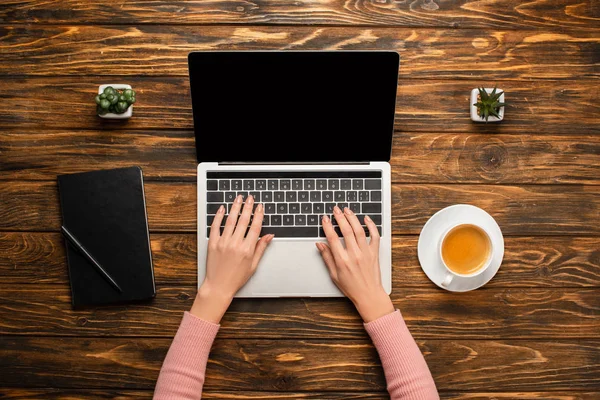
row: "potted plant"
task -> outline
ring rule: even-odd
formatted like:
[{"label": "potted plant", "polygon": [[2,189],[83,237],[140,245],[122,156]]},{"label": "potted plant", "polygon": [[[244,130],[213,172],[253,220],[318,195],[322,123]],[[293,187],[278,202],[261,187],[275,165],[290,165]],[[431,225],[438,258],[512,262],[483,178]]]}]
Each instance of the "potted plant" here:
[{"label": "potted plant", "polygon": [[504,101],[504,91],[497,91],[497,86],[492,89],[488,88],[476,88],[471,91],[470,104],[470,115],[473,122],[498,122],[503,120],[504,114],[504,109],[506,104]]},{"label": "potted plant", "polygon": [[110,119],[126,119],[132,117],[133,104],[136,100],[136,94],[129,84],[106,84],[99,86],[98,95],[94,98],[97,105],[97,113],[100,117]]}]

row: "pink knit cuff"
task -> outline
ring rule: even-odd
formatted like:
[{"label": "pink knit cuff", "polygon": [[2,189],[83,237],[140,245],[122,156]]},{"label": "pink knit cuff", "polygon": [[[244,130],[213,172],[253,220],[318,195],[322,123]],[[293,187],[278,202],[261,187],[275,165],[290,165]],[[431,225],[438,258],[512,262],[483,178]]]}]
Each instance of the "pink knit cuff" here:
[{"label": "pink knit cuff", "polygon": [[366,330],[376,347],[383,346],[384,348],[389,346],[390,338],[403,339],[407,333],[412,341],[412,337],[410,334],[403,318],[399,310],[397,310],[389,314],[383,316],[373,321],[363,324]]},{"label": "pink knit cuff", "polygon": [[191,341],[197,344],[202,343],[211,346],[218,332],[220,325],[202,319],[186,311],[185,310],[178,332],[184,334],[186,339]]}]

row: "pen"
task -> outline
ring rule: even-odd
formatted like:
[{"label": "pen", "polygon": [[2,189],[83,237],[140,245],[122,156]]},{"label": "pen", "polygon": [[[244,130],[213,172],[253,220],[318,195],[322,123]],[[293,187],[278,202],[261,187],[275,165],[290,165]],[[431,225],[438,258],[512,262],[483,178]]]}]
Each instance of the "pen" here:
[{"label": "pen", "polygon": [[117,289],[121,294],[122,290],[119,286],[114,280],[97,261],[93,257],[87,250],[73,235],[65,226],[61,226],[61,231],[67,240],[82,254],[115,289]]}]

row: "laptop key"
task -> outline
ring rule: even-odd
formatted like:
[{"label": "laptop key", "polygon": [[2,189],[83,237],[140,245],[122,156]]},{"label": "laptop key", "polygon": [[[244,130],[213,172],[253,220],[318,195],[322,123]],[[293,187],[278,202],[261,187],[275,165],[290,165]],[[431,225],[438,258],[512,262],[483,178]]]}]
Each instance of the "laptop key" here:
[{"label": "laptop key", "polygon": [[345,201],[346,197],[345,194],[347,194],[343,191],[336,191],[334,194],[334,199],[339,202],[341,201]]},{"label": "laptop key", "polygon": [[301,206],[301,212],[304,214],[311,214],[312,212],[312,204],[310,203],[302,203]]},{"label": "laptop key", "polygon": [[357,191],[348,191],[347,194],[347,201],[353,202],[357,201]]},{"label": "laptop key", "polygon": [[326,202],[330,202],[334,200],[333,193],[332,191],[326,191],[322,192],[322,201]]},{"label": "laptop key", "polygon": [[295,218],[295,225],[297,226],[301,226],[306,225],[306,217],[307,216],[299,214],[301,215],[295,215],[294,220]]},{"label": "laptop key", "polygon": [[277,202],[284,202],[285,200],[285,193],[280,191],[276,191],[278,192],[274,192],[274,201]]},{"label": "laptop key", "polygon": [[328,214],[332,214],[333,212],[333,210],[336,204],[334,203],[326,203],[325,206],[325,213]]},{"label": "laptop key", "polygon": [[308,179],[304,181],[304,189],[307,190],[315,190],[315,180],[313,179]]},{"label": "laptop key", "polygon": [[248,196],[248,192],[246,191],[241,191],[236,193],[238,194],[236,195],[242,195],[243,200],[245,200]]},{"label": "laptop key", "polygon": [[291,184],[290,180],[281,180],[280,183],[280,189],[283,190],[290,190],[291,188]]},{"label": "laptop key", "polygon": [[282,224],[282,222],[281,215],[271,215],[270,217],[271,221],[270,221],[272,226],[277,226]]},{"label": "laptop key", "polygon": [[276,212],[276,207],[275,203],[266,203],[264,206],[265,214],[275,214]]},{"label": "laptop key", "polygon": [[270,216],[268,215],[264,215],[263,218],[262,226],[266,226],[270,225]]},{"label": "laptop key", "polygon": [[222,204],[216,203],[210,203],[208,204],[207,205],[207,214],[216,214],[219,208]]},{"label": "laptop key", "polygon": [[350,179],[341,179],[340,188],[342,190],[349,190],[352,188],[351,181]]},{"label": "laptop key", "polygon": [[311,191],[310,194],[310,201],[313,202],[320,202],[321,200],[321,192],[317,191]]},{"label": "laptop key", "polygon": [[266,190],[266,180],[256,180],[256,190],[262,191]]},{"label": "laptop key", "polygon": [[242,180],[232,180],[231,184],[232,190],[238,191],[243,190]]},{"label": "laptop key", "polygon": [[284,193],[286,193],[286,201],[289,202],[296,202],[297,200],[297,193],[294,191],[289,191]]},{"label": "laptop key", "polygon": [[309,227],[305,226],[299,227],[290,226],[276,227],[270,226],[272,227],[263,227],[261,231],[261,236],[268,234],[274,234],[275,238],[290,237],[319,237],[319,229],[316,227]]},{"label": "laptop key", "polygon": [[353,212],[357,214],[361,212],[361,208],[360,203],[350,203],[350,207],[349,207]]},{"label": "laptop key", "polygon": [[228,180],[219,180],[219,190],[230,190],[230,181]]},{"label": "laptop key", "polygon": [[282,218],[284,227],[286,225],[293,225],[294,223],[294,216],[292,215],[283,215]]},{"label": "laptop key", "polygon": [[224,201],[228,203],[232,203],[235,199],[236,197],[236,193],[234,192],[225,192]]},{"label": "laptop key", "polygon": [[253,196],[255,202],[261,202],[261,192],[256,191],[252,191],[252,192],[248,193]]},{"label": "laptop key", "polygon": [[267,191],[261,192],[262,201],[261,199],[261,201],[265,203],[274,201],[273,200],[273,192]]},{"label": "laptop key", "polygon": [[307,191],[302,191],[298,192],[298,201],[301,202],[308,202],[309,200],[309,192]]},{"label": "laptop key", "polygon": [[278,203],[277,206],[277,214],[287,214],[288,210],[288,206],[287,203]]},{"label": "laptop key", "polygon": [[381,203],[361,203],[362,205],[362,213],[365,214],[377,214],[381,213],[382,207],[381,208]]},{"label": "laptop key", "polygon": [[319,223],[319,216],[315,215],[308,215],[307,218],[307,225],[318,225]]},{"label": "laptop key", "polygon": [[378,190],[374,191],[371,191],[370,193],[371,201],[381,201],[382,197],[382,192]]},{"label": "laptop key", "polygon": [[313,213],[322,215],[325,211],[325,208],[324,203],[313,203]]},{"label": "laptop key", "polygon": [[207,183],[207,190],[218,190],[218,181],[216,180],[208,180]]},{"label": "laptop key", "polygon": [[349,204],[347,203],[338,203],[338,207],[343,211],[344,209],[349,207]]},{"label": "laptop key", "polygon": [[352,183],[353,187],[351,187],[355,190],[363,190],[363,180],[361,179],[353,179]]},{"label": "laptop key", "polygon": [[381,189],[381,180],[377,179],[365,179],[364,185],[365,189],[373,190],[374,189]]},{"label": "laptop key", "polygon": [[[381,225],[382,223],[382,216],[379,214],[370,214],[369,216],[376,225]],[[359,214],[357,216],[361,224],[362,225],[366,225],[364,221],[364,219],[365,215]]]},{"label": "laptop key", "polygon": [[303,183],[301,179],[296,179],[292,180],[292,190],[303,190]]},{"label": "laptop key", "polygon": [[216,202],[220,203],[224,202],[224,199],[225,197],[223,192],[207,192],[207,202],[211,203],[215,203]]},{"label": "laptop key", "polygon": [[300,212],[300,204],[298,203],[289,203],[289,213],[292,214],[299,214]]},{"label": "laptop key", "polygon": [[368,202],[369,200],[369,192],[367,191],[361,191],[358,193],[359,197],[359,201],[364,202]]},{"label": "laptop key", "polygon": [[277,190],[279,190],[279,181],[274,179],[269,179],[268,182],[268,189],[272,191]]},{"label": "laptop key", "polygon": [[339,190],[339,180],[337,179],[329,179],[328,182],[328,189],[331,190]]},{"label": "laptop key", "polygon": [[316,189],[319,190],[326,190],[327,188],[327,180],[325,179],[317,179],[316,182]]},{"label": "laptop key", "polygon": [[254,190],[254,180],[244,180],[243,183],[243,189],[248,191],[253,190]]}]

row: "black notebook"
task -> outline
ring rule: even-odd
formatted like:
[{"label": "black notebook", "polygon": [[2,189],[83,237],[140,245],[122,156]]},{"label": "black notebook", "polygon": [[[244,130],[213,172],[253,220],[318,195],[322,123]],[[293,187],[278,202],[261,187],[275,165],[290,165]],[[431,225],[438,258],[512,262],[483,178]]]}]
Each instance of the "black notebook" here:
[{"label": "black notebook", "polygon": [[130,167],[57,176],[60,197],[63,225],[93,257],[121,288],[121,292],[114,288],[71,242],[65,240],[67,251],[67,259],[72,296],[72,303],[74,307],[127,302],[151,299],[155,294],[155,287],[149,237],[142,171],[140,167]]}]

